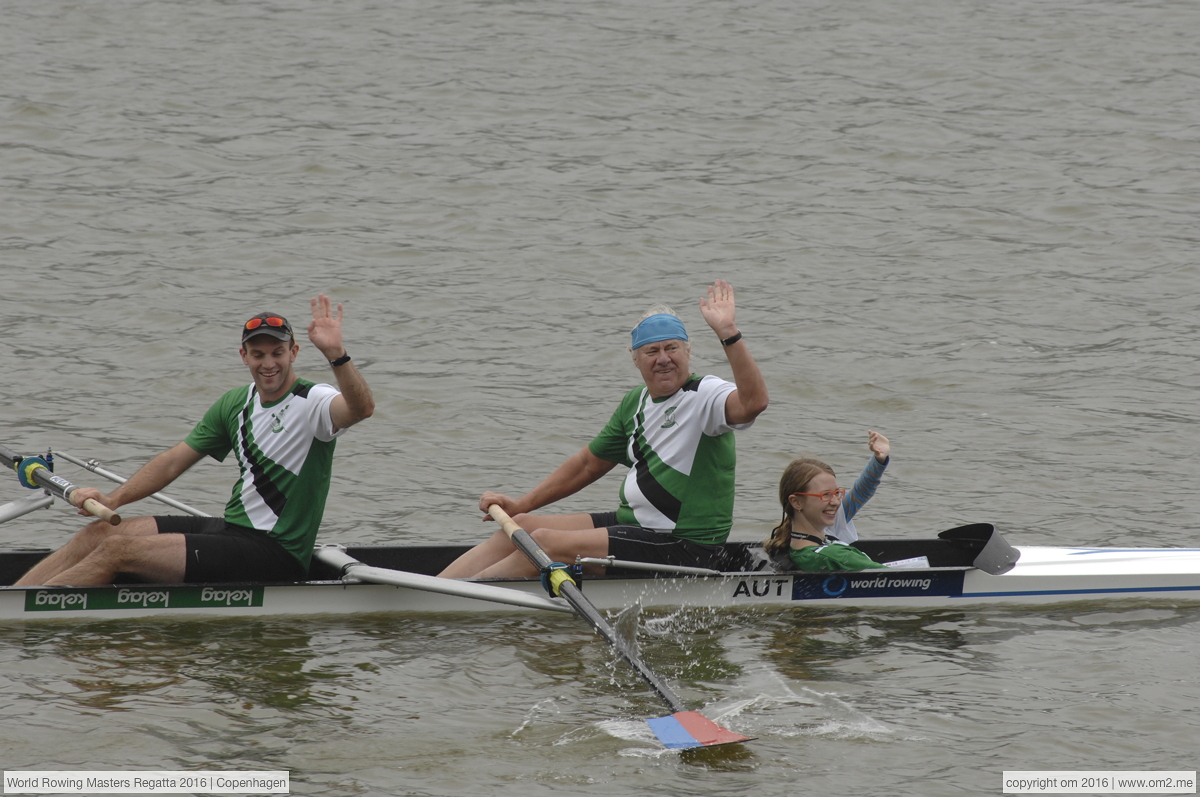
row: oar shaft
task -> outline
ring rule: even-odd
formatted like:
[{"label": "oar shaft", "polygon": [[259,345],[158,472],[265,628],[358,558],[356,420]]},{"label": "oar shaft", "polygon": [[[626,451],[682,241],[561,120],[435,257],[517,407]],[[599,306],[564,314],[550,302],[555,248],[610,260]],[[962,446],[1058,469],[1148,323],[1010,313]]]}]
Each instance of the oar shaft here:
[{"label": "oar shaft", "polygon": [[[668,687],[641,660],[626,642],[572,581],[564,581],[560,586],[560,593],[585,620],[630,664],[644,681],[676,712],[687,711],[681,699]],[[548,568],[553,562],[526,531],[522,529],[497,505],[491,505],[488,512],[499,523],[515,546],[534,564],[540,569]]]},{"label": "oar shaft", "polygon": [[[71,495],[78,487],[52,472],[42,464],[36,464],[27,469],[26,476],[32,482],[71,503]],[[112,510],[100,503],[90,498],[82,502],[83,509],[113,525],[118,525],[121,521],[120,516]],[[0,456],[19,476],[22,469],[21,465],[24,460],[21,456],[3,446],[0,446]]]},{"label": "oar shaft", "polygon": [[578,557],[575,562],[583,564],[596,564],[607,568],[612,567],[688,575],[721,575],[721,571],[712,569],[681,566],[665,565],[654,563],[619,560],[612,556],[603,558],[585,557]]},{"label": "oar shaft", "polygon": [[443,594],[495,602],[522,607],[572,613],[570,606],[539,595],[532,595],[512,589],[492,585],[467,582],[372,566],[363,563],[350,556],[339,546],[317,546],[314,557],[343,573],[343,580],[349,583],[360,582],[388,585]]},{"label": "oar shaft", "polygon": [[6,522],[37,510],[51,506],[53,502],[53,497],[42,493],[29,495],[6,504],[0,507],[0,523]]},{"label": "oar shaft", "polygon": [[628,643],[623,639],[590,602],[586,600],[575,583],[567,582],[560,585],[560,593],[567,599],[580,615],[584,617],[634,669],[638,674],[667,704],[673,712],[687,711],[686,706],[683,702],[629,647]]},{"label": "oar shaft", "polygon": [[[127,483],[127,479],[100,466],[96,460],[83,460],[59,449],[54,452],[55,457],[64,459],[111,481],[122,484]],[[207,513],[193,507],[175,499],[169,497],[160,492],[155,492],[148,497],[192,515],[202,517],[208,517]]]},{"label": "oar shaft", "polygon": [[6,447],[0,444],[0,459],[4,460],[8,467],[15,470],[22,459],[22,457]]}]

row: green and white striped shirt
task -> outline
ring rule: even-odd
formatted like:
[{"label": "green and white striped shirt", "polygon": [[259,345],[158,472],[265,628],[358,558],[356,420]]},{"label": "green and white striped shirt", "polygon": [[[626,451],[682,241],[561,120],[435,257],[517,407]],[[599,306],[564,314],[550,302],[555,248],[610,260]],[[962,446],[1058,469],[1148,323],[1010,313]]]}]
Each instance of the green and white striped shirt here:
[{"label": "green and white striped shirt", "polygon": [[338,391],[331,386],[298,379],[286,396],[265,406],[253,384],[229,391],[211,407],[184,442],[198,452],[222,462],[232,449],[242,473],[225,508],[225,520],[230,523],[267,532],[306,567],[309,562],[329,491],[336,438],[346,430],[334,430],[329,406]]},{"label": "green and white striped shirt", "polygon": [[726,423],[725,401],[737,386],[715,376],[693,377],[674,395],[654,401],[645,386],[629,391],[600,434],[589,445],[590,452],[601,459],[630,466],[620,492],[619,522],[671,533],[675,537],[705,544],[724,543],[732,524],[736,454],[733,431],[747,429],[752,423],[734,426]]}]

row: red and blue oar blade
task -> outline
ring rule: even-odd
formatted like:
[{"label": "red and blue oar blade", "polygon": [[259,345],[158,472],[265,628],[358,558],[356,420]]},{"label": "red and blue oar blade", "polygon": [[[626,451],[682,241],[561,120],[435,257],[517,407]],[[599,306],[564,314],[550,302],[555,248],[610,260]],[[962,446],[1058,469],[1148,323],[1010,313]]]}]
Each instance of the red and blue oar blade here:
[{"label": "red and blue oar blade", "polygon": [[695,711],[683,711],[667,716],[645,720],[650,728],[665,746],[672,749],[687,749],[701,747],[713,747],[750,741],[757,737],[747,737],[724,728]]}]

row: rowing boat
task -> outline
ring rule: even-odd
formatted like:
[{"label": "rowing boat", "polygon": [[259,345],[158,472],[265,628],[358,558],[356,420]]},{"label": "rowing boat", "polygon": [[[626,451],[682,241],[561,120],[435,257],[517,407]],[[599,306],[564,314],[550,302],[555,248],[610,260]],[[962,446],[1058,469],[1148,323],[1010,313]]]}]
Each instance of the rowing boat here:
[{"label": "rowing boat", "polygon": [[[599,610],[619,610],[629,606],[734,609],[757,607],[958,607],[1012,604],[1049,604],[1069,601],[1151,599],[1200,601],[1200,549],[1012,546],[987,523],[946,531],[936,538],[859,540],[856,545],[877,561],[927,561],[929,565],[831,574],[775,571],[756,543],[727,542],[728,558],[742,566],[721,573],[679,573],[628,569],[617,562],[605,575],[584,580],[583,592]],[[134,583],[89,588],[9,586],[49,550],[0,550],[0,616],[0,620],[37,620],[55,618],[121,618],[151,616],[251,616],[401,612],[466,612],[539,609],[571,610],[560,598],[547,598],[538,579],[454,580],[430,578],[469,548],[465,545],[318,546],[308,582],[167,585]],[[443,585],[462,594],[429,591]],[[394,583],[380,583],[389,572]]]},{"label": "rowing boat", "polygon": [[[543,572],[539,579],[442,579],[435,576],[470,548],[465,545],[426,545],[320,546],[314,553],[307,581],[288,583],[155,584],[135,583],[82,587],[17,587],[14,582],[51,551],[0,551],[0,622],[151,617],[270,616],[391,612],[472,612],[502,608],[537,609],[579,614],[673,710],[672,715],[645,720],[660,742],[672,749],[705,748],[753,741],[686,707],[680,698],[642,660],[598,610],[621,610],[631,606],[717,609],[792,606],[938,607],[1123,598],[1200,599],[1200,549],[1014,548],[988,523],[945,530],[934,539],[862,540],[854,544],[885,568],[848,572],[810,573],[789,571],[790,560],[768,557],[760,545],[735,542],[724,545],[723,571],[601,559],[578,559],[572,566],[551,561],[527,531],[523,530],[495,504],[488,509],[517,548]],[[11,464],[24,486],[46,492],[0,506],[0,524],[46,506],[50,495],[69,501],[75,486],[52,473],[53,457],[21,457],[0,446],[0,460]],[[59,451],[59,455],[115,482],[124,478]],[[581,588],[584,564],[604,566],[604,576],[589,579],[586,596]],[[155,492],[152,497],[196,516],[202,512]],[[114,526],[120,519],[106,507],[96,504]],[[558,598],[539,595],[543,587]]]}]

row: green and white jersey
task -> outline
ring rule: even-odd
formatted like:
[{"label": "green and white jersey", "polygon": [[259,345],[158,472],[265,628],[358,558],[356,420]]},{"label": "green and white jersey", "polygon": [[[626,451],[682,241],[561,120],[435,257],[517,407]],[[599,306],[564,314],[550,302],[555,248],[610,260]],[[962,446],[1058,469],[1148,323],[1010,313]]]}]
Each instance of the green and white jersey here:
[{"label": "green and white jersey", "polygon": [[621,487],[618,522],[671,533],[675,537],[703,544],[724,543],[731,528],[734,501],[736,454],[733,430],[749,428],[753,422],[734,426],[726,422],[725,401],[737,386],[716,376],[692,377],[677,393],[662,399],[652,400],[646,386],[629,391],[600,434],[588,445],[592,455],[631,467]]},{"label": "green and white jersey", "polygon": [[835,541],[831,541],[824,545],[788,549],[788,557],[797,570],[808,572],[851,571],[880,568],[885,568],[885,565],[875,562],[866,554],[854,547]]},{"label": "green and white jersey", "polygon": [[337,438],[346,430],[334,430],[329,407],[338,392],[333,386],[298,379],[287,395],[273,403],[263,404],[254,384],[229,391],[211,407],[184,442],[198,452],[222,462],[232,449],[242,473],[225,508],[225,520],[230,523],[265,531],[307,567],[322,517],[331,478],[333,454]]}]

